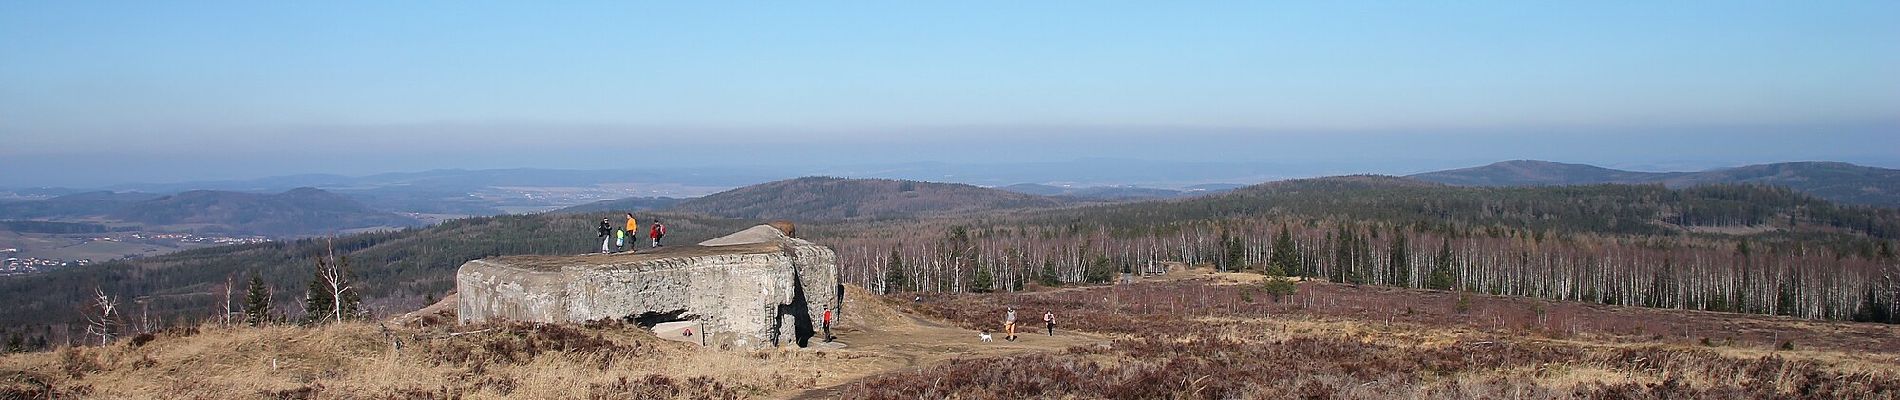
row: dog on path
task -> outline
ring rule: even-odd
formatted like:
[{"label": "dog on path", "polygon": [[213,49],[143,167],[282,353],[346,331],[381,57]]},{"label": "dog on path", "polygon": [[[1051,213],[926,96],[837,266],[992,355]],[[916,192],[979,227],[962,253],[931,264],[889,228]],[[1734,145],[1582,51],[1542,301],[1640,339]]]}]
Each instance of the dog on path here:
[{"label": "dog on path", "polygon": [[992,342],[993,338],[991,334],[986,330],[980,332],[978,336],[981,342],[986,343]]}]

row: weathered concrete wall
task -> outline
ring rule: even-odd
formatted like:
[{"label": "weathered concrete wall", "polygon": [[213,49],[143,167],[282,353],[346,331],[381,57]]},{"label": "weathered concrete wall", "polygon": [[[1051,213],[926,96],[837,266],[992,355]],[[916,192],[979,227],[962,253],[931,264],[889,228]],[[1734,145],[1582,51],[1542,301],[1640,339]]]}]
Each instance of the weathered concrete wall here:
[{"label": "weathered concrete wall", "polygon": [[805,345],[825,307],[840,305],[842,293],[833,251],[825,247],[778,234],[776,229],[762,226],[696,246],[663,247],[649,252],[570,256],[515,256],[469,261],[457,273],[459,319],[464,323],[503,320],[545,322],[632,319],[647,323],[687,320],[705,323],[708,343],[750,348],[772,345]]}]

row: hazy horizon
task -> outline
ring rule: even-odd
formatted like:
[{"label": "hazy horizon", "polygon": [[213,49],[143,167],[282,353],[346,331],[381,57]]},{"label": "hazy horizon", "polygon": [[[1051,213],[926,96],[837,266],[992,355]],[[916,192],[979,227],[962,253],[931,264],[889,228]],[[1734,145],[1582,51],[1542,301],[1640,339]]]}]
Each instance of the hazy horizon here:
[{"label": "hazy horizon", "polygon": [[1900,41],[1900,3],[1588,4],[1467,3],[1458,5],[1326,4],[784,4],[670,5],[594,3],[580,5],[340,2],[317,4],[18,3],[0,19],[0,186],[98,187],[118,184],[247,179],[309,173],[355,175],[440,169],[587,169],[741,167],[821,169],[913,162],[1000,164],[1111,158],[1160,162],[1275,163],[1326,171],[1401,174],[1533,158],[1638,170],[1689,170],[1784,161],[1839,161],[1900,169]]}]

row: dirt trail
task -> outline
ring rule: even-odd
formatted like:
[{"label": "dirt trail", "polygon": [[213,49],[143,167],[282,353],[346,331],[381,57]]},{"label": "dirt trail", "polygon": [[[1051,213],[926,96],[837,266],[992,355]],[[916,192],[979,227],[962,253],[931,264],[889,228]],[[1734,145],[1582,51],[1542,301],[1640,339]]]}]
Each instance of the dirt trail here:
[{"label": "dirt trail", "polygon": [[[781,393],[778,397],[797,399],[819,399],[836,398],[852,383],[865,377],[906,368],[920,368],[956,358],[984,358],[1026,353],[1058,351],[1074,346],[1104,343],[1107,339],[1099,336],[1058,330],[1055,336],[1047,336],[1038,323],[1019,326],[1018,341],[1006,341],[1000,332],[992,332],[994,342],[980,343],[977,331],[958,327],[946,322],[908,313],[889,301],[854,286],[847,286],[847,295],[839,323],[834,332],[837,343],[844,346],[826,345],[814,346],[815,351],[828,352],[841,359],[838,377],[819,388],[791,393]],[[1025,322],[1034,322],[1039,314],[1025,312],[1018,317]]]}]

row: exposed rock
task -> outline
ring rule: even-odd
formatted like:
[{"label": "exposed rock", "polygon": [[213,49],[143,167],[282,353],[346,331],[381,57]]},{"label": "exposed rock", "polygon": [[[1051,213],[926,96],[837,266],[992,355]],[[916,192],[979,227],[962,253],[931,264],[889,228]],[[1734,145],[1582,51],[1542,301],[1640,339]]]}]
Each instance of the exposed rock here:
[{"label": "exposed rock", "polygon": [[756,348],[775,344],[805,346],[814,334],[814,322],[821,318],[824,307],[841,305],[842,291],[832,249],[791,237],[770,226],[762,225],[695,245],[668,246],[645,252],[566,256],[508,256],[469,261],[457,272],[458,312],[462,324],[501,319],[536,322],[575,322],[604,319],[625,319],[651,327],[662,323],[690,321],[703,327],[704,343],[721,347]]},{"label": "exposed rock", "polygon": [[392,317],[384,323],[397,326],[424,327],[446,324],[454,324],[457,319],[455,315],[459,297],[454,293],[450,293],[437,302],[418,310]]},{"label": "exposed rock", "polygon": [[728,246],[765,243],[770,243],[789,240],[791,238],[779,229],[769,225],[759,225],[722,237],[700,242],[700,246]]}]

